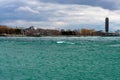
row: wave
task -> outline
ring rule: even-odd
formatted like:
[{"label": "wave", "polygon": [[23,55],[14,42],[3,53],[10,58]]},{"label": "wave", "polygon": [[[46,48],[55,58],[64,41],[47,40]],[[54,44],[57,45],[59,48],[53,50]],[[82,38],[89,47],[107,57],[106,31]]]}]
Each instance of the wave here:
[{"label": "wave", "polygon": [[76,43],[65,41],[58,41],[55,43],[60,44],[74,44]]},{"label": "wave", "polygon": [[110,45],[110,47],[120,47],[120,44],[112,44],[114,45]]}]

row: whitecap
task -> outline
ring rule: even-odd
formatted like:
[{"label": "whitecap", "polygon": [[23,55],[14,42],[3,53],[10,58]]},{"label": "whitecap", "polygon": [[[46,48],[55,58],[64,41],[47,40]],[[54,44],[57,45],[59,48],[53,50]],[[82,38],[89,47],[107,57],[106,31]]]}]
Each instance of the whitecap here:
[{"label": "whitecap", "polygon": [[58,44],[65,44],[63,43],[68,44],[76,44],[72,42],[62,41],[57,41]]},{"label": "whitecap", "polygon": [[57,41],[58,45],[59,44],[65,43],[65,41]]}]

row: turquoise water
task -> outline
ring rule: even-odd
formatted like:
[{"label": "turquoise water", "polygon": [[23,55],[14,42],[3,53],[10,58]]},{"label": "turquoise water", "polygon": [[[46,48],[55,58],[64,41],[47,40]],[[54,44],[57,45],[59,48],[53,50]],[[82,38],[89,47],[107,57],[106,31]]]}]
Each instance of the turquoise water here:
[{"label": "turquoise water", "polygon": [[1,37],[0,40],[0,80],[120,80],[120,37]]}]

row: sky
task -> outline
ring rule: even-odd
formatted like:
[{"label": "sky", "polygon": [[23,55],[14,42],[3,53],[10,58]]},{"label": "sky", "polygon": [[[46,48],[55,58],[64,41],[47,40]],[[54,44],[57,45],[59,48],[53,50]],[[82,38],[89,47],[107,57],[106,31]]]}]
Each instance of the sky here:
[{"label": "sky", "polygon": [[79,29],[84,28],[100,30],[104,30],[104,26],[105,18],[108,17],[109,17],[110,21],[110,31],[114,31],[120,29],[120,0],[0,0],[0,25],[6,25],[12,27],[23,27],[28,28],[26,27],[34,26],[38,28],[42,28],[57,29]]}]

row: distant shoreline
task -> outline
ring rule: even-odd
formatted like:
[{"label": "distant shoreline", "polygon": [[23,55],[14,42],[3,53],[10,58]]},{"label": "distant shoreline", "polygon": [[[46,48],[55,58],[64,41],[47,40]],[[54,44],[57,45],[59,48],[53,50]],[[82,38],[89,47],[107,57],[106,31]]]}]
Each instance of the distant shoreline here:
[{"label": "distant shoreline", "polygon": [[61,30],[51,29],[46,29],[36,28],[33,26],[32,26],[28,28],[23,29],[17,28],[11,28],[7,26],[0,26],[0,36],[9,37],[26,37],[26,36],[30,37],[28,36],[32,37],[36,37],[49,36],[54,36],[52,37],[56,36],[54,37],[61,36],[66,36],[70,37],[74,36],[72,37],[77,36],[77,37],[84,36],[120,36],[120,32],[119,31],[115,32],[101,31],[103,30],[97,31],[93,29],[89,29],[83,28],[79,30],[68,30],[70,29],[66,30],[62,29]]},{"label": "distant shoreline", "polygon": [[85,35],[87,36],[81,35],[77,36],[79,35],[63,35],[51,36],[44,36],[46,35],[38,36],[31,36],[23,35],[19,34],[21,35],[11,34],[3,34],[1,35],[0,36],[1,37],[120,37],[120,35],[100,35],[102,36],[98,35],[92,35],[94,36],[87,35],[89,36]]}]

